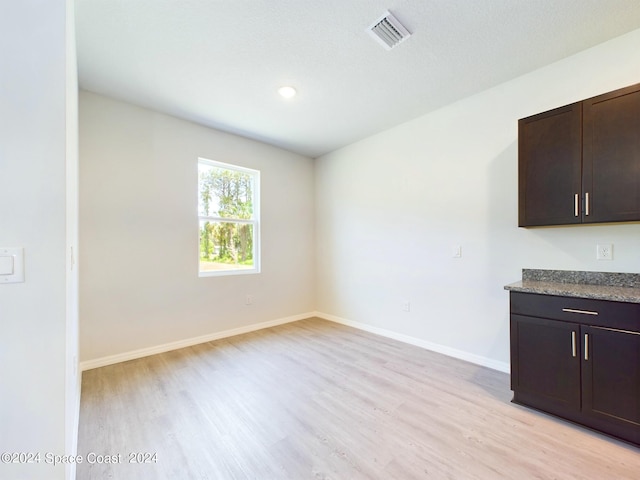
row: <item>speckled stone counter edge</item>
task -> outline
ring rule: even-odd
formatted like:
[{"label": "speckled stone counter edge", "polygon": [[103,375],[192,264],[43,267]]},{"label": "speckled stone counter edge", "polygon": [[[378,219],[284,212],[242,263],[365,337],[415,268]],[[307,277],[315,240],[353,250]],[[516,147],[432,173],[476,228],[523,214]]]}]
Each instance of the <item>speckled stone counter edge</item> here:
[{"label": "speckled stone counter edge", "polygon": [[575,271],[545,270],[523,269],[522,281],[505,286],[506,290],[521,292],[594,299],[635,303],[640,303],[640,274],[626,273],[593,272]]},{"label": "speckled stone counter edge", "polygon": [[593,285],[619,287],[640,288],[640,274],[632,273],[591,272],[587,271],[540,270],[538,269],[523,269],[522,274],[522,280],[541,281],[545,282]]}]

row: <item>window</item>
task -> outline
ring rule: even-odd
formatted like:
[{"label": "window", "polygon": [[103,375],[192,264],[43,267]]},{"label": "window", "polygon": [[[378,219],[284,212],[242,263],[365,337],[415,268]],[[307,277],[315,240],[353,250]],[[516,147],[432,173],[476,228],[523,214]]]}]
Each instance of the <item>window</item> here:
[{"label": "window", "polygon": [[208,276],[251,273],[259,273],[259,185],[260,175],[259,171],[199,158],[198,165],[198,206],[199,228],[199,276]]}]

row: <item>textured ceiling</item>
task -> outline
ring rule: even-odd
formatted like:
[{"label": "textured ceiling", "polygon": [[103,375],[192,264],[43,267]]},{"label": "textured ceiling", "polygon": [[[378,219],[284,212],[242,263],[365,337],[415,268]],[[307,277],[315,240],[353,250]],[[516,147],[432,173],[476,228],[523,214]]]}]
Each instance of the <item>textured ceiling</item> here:
[{"label": "textured ceiling", "polygon": [[[167,0],[76,0],[79,79],[81,88],[271,144],[312,157],[316,157],[553,62],[640,27],[640,0]],[[413,35],[394,49],[386,51],[365,32],[388,8]],[[293,100],[284,100],[276,94],[278,86],[294,85],[299,93]]]}]

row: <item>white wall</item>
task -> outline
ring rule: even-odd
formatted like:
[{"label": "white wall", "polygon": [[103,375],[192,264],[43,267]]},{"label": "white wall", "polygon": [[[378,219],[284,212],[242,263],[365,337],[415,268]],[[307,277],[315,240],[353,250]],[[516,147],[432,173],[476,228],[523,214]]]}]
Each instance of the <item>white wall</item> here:
[{"label": "white wall", "polygon": [[[80,222],[81,268],[80,272],[81,360],[90,361],[268,321],[274,321],[315,311],[314,210],[313,161],[305,157],[87,92],[80,93]],[[198,156],[261,170],[262,270],[261,274],[198,278],[197,170]],[[246,294],[254,296],[254,305],[245,306]]]},{"label": "white wall", "polygon": [[[66,249],[65,262],[67,274],[66,279],[66,354],[65,415],[66,421],[65,450],[68,454],[77,455],[77,449],[81,388],[81,374],[79,370],[79,268],[78,264],[79,226],[78,193],[79,189],[78,126],[78,74],[76,48],[74,0],[66,0],[67,5],[66,24]],[[66,464],[67,478],[75,478],[76,468],[75,462],[70,462]]]},{"label": "white wall", "polygon": [[[640,29],[584,52],[327,155],[316,160],[318,310],[330,316],[403,335],[498,368],[508,368],[508,294],[502,286],[520,279],[522,268],[536,268],[631,272],[640,272],[640,224],[524,229],[517,228],[517,119],[628,85],[640,82]],[[614,243],[614,261],[595,261],[597,242]],[[453,246],[462,245],[463,258],[452,259]],[[403,301],[410,301],[411,311],[407,313],[400,308]]]},{"label": "white wall", "polygon": [[73,282],[67,295],[66,269],[67,229],[73,230],[73,216],[67,221],[67,188],[74,189],[73,176],[67,178],[67,168],[74,165],[74,157],[67,158],[67,147],[72,153],[75,136],[75,58],[73,42],[67,43],[66,18],[72,18],[72,2],[63,0],[25,0],[18,2],[3,2],[0,8],[0,174],[0,246],[25,247],[25,283],[0,285],[0,452],[36,452],[42,455],[40,464],[0,464],[0,478],[60,479],[73,477],[73,468],[62,465],[54,467],[45,461],[45,453],[60,455],[73,453],[78,400],[78,377],[74,372],[74,359],[78,346],[72,342],[77,329],[77,318],[67,310],[73,307]]}]

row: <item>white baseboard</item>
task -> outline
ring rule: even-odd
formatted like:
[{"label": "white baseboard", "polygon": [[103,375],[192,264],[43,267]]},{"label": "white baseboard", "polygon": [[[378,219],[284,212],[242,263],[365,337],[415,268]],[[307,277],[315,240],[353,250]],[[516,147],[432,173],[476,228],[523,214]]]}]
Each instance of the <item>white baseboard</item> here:
[{"label": "white baseboard", "polygon": [[315,312],[314,316],[337,323],[352,327],[393,339],[442,354],[506,373],[510,372],[510,363],[497,361],[492,359],[424,340],[414,337],[389,330],[346,319],[321,312]]},{"label": "white baseboard", "polygon": [[80,370],[84,371],[135,359],[179,349],[224,338],[230,337],[292,322],[313,317],[315,312],[307,313],[259,323],[237,328],[191,338],[181,340],[160,345],[127,352],[85,361],[80,363]]},{"label": "white baseboard", "polygon": [[250,325],[160,345],[80,362],[80,370],[84,371],[178,349],[276,326],[313,317],[317,317],[334,322],[366,331],[413,345],[499,371],[509,373],[510,369],[509,364],[460,350],[382,328],[316,311]]}]

